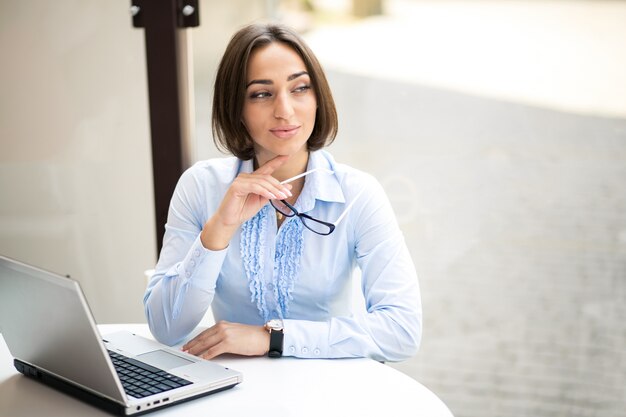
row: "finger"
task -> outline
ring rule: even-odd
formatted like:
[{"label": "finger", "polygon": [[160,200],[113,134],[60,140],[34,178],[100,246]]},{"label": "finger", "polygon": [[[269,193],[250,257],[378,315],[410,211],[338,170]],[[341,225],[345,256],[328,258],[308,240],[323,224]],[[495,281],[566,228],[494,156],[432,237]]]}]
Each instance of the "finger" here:
[{"label": "finger", "polygon": [[289,156],[285,155],[280,155],[270,160],[256,170],[254,173],[263,174],[271,174],[288,160]]},{"label": "finger", "polygon": [[204,342],[203,341],[194,339],[195,340],[191,341],[182,347],[182,351],[186,353],[195,354],[197,353],[199,347],[203,346]]},{"label": "finger", "polygon": [[185,352],[188,352],[190,348],[191,348],[197,344],[199,339],[200,335],[199,335],[194,338],[186,343],[186,344],[182,346],[181,350]]},{"label": "finger", "polygon": [[222,348],[222,344],[221,344],[214,346],[209,349],[203,354],[201,356],[203,359],[208,360],[212,359],[224,353],[226,353],[226,349]]},{"label": "finger", "polygon": [[184,345],[183,344],[182,350],[187,352],[192,349],[197,352],[199,346],[203,346],[206,342],[207,339],[214,337],[217,332],[215,325],[207,329],[202,332],[195,337]]},{"label": "finger", "polygon": [[[270,175],[263,175],[263,177],[268,183],[270,185],[269,190],[274,193],[280,193],[279,197],[283,199],[293,196],[291,190],[293,187],[289,184],[283,184],[277,180],[277,179]],[[252,178],[259,178],[259,175],[253,175]]]},{"label": "finger", "polygon": [[287,187],[282,185],[274,178],[269,175],[265,175],[261,176],[257,175],[252,175],[239,178],[236,187],[237,192],[242,196],[252,193],[259,195],[268,199],[285,199],[293,195]]},{"label": "finger", "polygon": [[264,182],[260,182],[252,185],[253,191],[254,193],[262,196],[268,199],[280,200],[285,199],[292,195],[290,191],[277,187],[270,183]]},{"label": "finger", "polygon": [[204,336],[208,330],[208,329],[199,334],[195,337],[182,346],[182,351],[187,351],[192,347],[199,343],[200,339],[204,337]]},{"label": "finger", "polygon": [[190,347],[186,352],[193,355],[198,355],[205,351],[210,349],[218,343],[219,343],[219,338],[213,336],[207,338],[196,344]]}]

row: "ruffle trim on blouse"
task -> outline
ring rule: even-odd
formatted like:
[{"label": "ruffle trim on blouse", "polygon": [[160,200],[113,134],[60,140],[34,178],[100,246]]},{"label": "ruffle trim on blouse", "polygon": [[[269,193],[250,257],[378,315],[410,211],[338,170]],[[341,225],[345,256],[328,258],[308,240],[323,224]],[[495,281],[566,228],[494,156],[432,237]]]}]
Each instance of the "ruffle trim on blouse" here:
[{"label": "ruffle trim on blouse", "polygon": [[265,240],[269,207],[266,204],[257,214],[242,225],[240,247],[240,251],[244,269],[248,278],[248,283],[251,294],[251,301],[256,302],[259,313],[265,318],[269,315],[264,296],[265,290],[264,272],[265,254]]},{"label": "ruffle trim on blouse", "polygon": [[[242,225],[240,249],[243,264],[248,280],[248,284],[251,295],[251,301],[256,303],[260,315],[266,321],[272,318],[276,318],[268,308],[265,297],[269,296],[264,275],[265,267],[265,253],[268,216],[271,209],[267,204],[252,218]],[[292,292],[298,277],[301,257],[303,249],[303,223],[297,219],[289,219],[283,225],[277,237],[276,253],[274,261],[273,276],[267,282],[273,283],[272,295],[277,302],[279,318],[288,318],[289,304],[293,297]]]},{"label": "ruffle trim on blouse", "polygon": [[289,308],[289,304],[293,297],[292,293],[299,273],[300,261],[303,249],[303,223],[298,219],[290,219],[284,223],[281,230],[282,238],[276,248],[276,257],[274,265],[274,277],[277,281],[275,285],[275,295],[278,301],[283,318],[288,317]]}]

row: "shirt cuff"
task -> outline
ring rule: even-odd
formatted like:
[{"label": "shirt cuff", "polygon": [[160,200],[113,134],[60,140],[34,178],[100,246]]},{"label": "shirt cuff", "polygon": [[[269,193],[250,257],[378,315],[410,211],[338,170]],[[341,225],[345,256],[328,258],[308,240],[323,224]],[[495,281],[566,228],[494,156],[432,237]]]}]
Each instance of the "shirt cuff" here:
[{"label": "shirt cuff", "polygon": [[329,357],[328,352],[329,348],[328,344],[329,322],[323,322],[283,319],[284,331],[283,356],[292,356],[302,358],[324,358]]},{"label": "shirt cuff", "polygon": [[183,261],[179,266],[178,274],[195,287],[204,290],[213,290],[227,253],[228,247],[218,251],[214,251],[207,249],[203,246],[199,235],[198,235]]}]

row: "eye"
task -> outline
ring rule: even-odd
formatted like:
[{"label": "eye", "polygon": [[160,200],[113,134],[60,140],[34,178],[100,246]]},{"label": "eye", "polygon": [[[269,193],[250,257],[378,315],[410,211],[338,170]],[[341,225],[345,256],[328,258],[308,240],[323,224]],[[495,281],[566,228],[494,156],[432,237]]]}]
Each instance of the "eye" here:
[{"label": "eye", "polygon": [[306,92],[311,89],[311,85],[310,84],[306,84],[295,88],[293,91],[293,92],[298,93],[302,93]]},{"label": "eye", "polygon": [[250,93],[249,97],[252,99],[262,99],[270,97],[272,95],[268,92],[266,91],[262,91],[260,92],[256,92]]}]

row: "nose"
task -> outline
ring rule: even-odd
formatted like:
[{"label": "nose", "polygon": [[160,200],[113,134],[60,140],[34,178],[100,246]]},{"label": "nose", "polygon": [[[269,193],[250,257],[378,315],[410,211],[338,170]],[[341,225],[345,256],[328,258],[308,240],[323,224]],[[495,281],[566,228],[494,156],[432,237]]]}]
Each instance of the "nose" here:
[{"label": "nose", "polygon": [[293,106],[290,100],[289,93],[281,93],[276,96],[274,110],[274,118],[288,120],[293,116],[294,112]]}]

